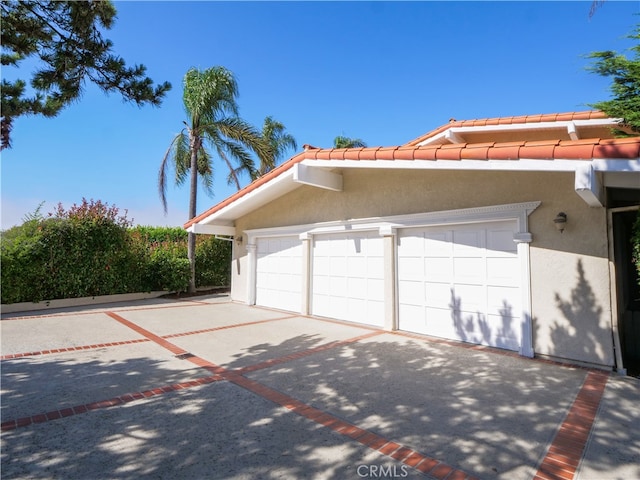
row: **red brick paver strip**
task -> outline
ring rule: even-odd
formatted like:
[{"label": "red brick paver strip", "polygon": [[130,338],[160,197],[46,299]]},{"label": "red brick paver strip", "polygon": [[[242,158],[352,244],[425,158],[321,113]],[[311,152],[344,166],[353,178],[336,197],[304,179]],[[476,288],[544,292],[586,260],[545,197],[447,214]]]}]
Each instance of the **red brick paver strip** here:
[{"label": "red brick paver strip", "polygon": [[129,393],[109,399],[57,410],[45,413],[3,422],[0,426],[0,431],[7,431],[37,423],[41,423],[54,420],[65,417],[82,414],[95,410],[107,408],[162,394],[184,389],[191,388],[223,380],[223,377],[214,374],[213,376],[203,377],[184,383],[169,385],[140,392]]},{"label": "red brick paver strip", "polygon": [[275,365],[299,359],[334,348],[357,342],[364,339],[383,334],[383,331],[375,331],[348,339],[330,342],[307,350],[290,354],[285,356],[264,361],[250,366],[239,368],[238,373],[244,374],[271,367]]},{"label": "red brick paver strip", "polygon": [[582,457],[609,377],[608,372],[592,371],[587,374],[583,384],[550,446],[546,455],[542,461],[533,480],[572,480]]},{"label": "red brick paver strip", "polygon": [[162,338],[173,338],[192,335],[215,332],[216,331],[254,325],[279,321],[296,317],[296,315],[291,315],[287,316],[270,319],[249,322],[239,323],[228,325],[213,327],[206,329],[191,331],[184,332],[172,334],[162,336]]},{"label": "red brick paver strip", "polygon": [[85,350],[119,346],[132,344],[145,342],[149,342],[150,340],[146,338],[138,339],[105,343],[89,345],[70,347],[61,348],[50,350],[9,354],[0,356],[0,361],[21,358],[31,356],[37,356]]},{"label": "red brick paver strip", "polygon": [[[89,310],[91,311],[73,312],[62,312],[54,313],[19,316],[2,318],[2,321],[23,320],[49,318],[73,316],[98,315],[106,313],[106,310]],[[211,303],[201,302],[195,302],[187,303],[184,301],[180,304],[160,305],[143,307],[123,308],[116,311],[120,312],[141,311],[162,309],[179,308],[201,306],[208,306],[212,305]]]},{"label": "red brick paver strip", "polygon": [[[17,358],[23,356],[62,352],[149,341],[156,343],[176,355],[185,355],[184,359],[214,374],[207,377],[139,392],[129,393],[109,399],[3,422],[0,428],[4,431],[109,407],[217,381],[226,380],[314,422],[430,476],[441,480],[474,479],[467,473],[365,429],[248,378],[244,374],[302,358],[334,348],[386,333],[395,333],[369,328],[374,331],[349,339],[331,342],[303,351],[268,360],[236,370],[229,370],[189,353],[166,339],[270,322],[299,316],[293,315],[279,318],[229,325],[207,329],[161,336],[143,328],[112,311],[101,312],[145,337],[137,340],[59,349],[4,356],[0,359]],[[540,466],[535,479],[572,480],[583,453],[608,377],[607,373],[589,371],[584,383]],[[397,333],[423,340],[431,340],[421,336]],[[159,308],[173,308],[176,306],[164,306]]]},{"label": "red brick paver strip", "polygon": [[187,351],[149,331],[113,312],[107,311],[105,314],[124,325],[157,344],[170,351],[175,355],[179,355],[188,353]]},{"label": "red brick paver strip", "polygon": [[[139,339],[120,341],[72,347],[63,347],[58,349],[10,354],[0,356],[0,361],[14,359],[31,356],[36,356],[85,350],[112,347],[152,341],[150,338]],[[183,332],[161,336],[161,338],[166,339],[214,332],[219,330],[223,330],[272,322],[288,319],[296,317],[294,314],[288,316],[251,322],[240,323],[228,325],[193,331]]]}]

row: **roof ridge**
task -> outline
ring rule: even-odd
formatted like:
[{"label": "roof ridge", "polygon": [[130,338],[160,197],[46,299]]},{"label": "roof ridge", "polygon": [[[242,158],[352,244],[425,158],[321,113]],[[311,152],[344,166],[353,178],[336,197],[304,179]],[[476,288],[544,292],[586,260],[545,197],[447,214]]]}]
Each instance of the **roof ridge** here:
[{"label": "roof ridge", "polygon": [[472,127],[498,125],[508,125],[532,123],[551,122],[608,118],[606,114],[599,110],[587,110],[585,111],[578,111],[558,113],[524,115],[514,116],[485,118],[464,120],[458,120],[452,119],[447,123],[428,132],[405,144],[411,146],[415,145],[423,141],[449,129],[459,127]]}]

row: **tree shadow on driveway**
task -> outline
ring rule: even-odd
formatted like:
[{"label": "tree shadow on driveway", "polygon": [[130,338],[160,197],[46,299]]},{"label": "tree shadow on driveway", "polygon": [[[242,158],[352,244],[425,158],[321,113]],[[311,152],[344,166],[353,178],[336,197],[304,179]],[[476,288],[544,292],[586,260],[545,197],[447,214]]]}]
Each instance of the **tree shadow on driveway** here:
[{"label": "tree shadow on driveway", "polygon": [[[463,348],[385,333],[354,343],[345,343],[296,359],[291,359],[251,372],[247,377],[395,442],[482,478],[530,479],[583,382],[587,371],[556,366],[487,351]],[[218,382],[157,395],[150,398],[2,432],[2,478],[125,479],[131,478],[286,479],[359,478],[357,468],[363,464],[398,466],[403,465],[325,427],[285,409],[228,381]],[[129,358],[111,362],[104,356],[78,364],[62,360],[65,356],[51,355],[49,371],[36,365],[3,362],[3,375],[19,372],[2,385],[9,412],[43,413],[56,408],[65,388],[83,403],[161,386],[210,375],[182,359],[182,368],[140,354],[138,343]],[[245,349],[225,367],[239,368],[318,347],[317,335],[296,335],[277,342],[264,342]],[[37,397],[45,398],[46,409],[34,411]],[[604,461],[605,451],[593,451],[593,462]],[[625,453],[631,459],[633,444],[629,444]],[[420,475],[414,470],[408,470],[408,478]],[[15,402],[25,403],[17,410]]]}]

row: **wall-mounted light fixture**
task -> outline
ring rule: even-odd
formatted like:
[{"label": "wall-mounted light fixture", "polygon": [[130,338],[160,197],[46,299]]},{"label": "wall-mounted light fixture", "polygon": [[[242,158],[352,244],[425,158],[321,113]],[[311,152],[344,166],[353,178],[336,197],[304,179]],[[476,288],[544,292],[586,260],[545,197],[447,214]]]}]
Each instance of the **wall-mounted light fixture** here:
[{"label": "wall-mounted light fixture", "polygon": [[559,212],[554,219],[554,224],[557,230],[562,234],[565,229],[567,221],[567,214],[563,212]]},{"label": "wall-mounted light fixture", "polygon": [[243,236],[241,235],[237,236],[236,235],[235,240],[237,245],[241,245],[243,241]]}]

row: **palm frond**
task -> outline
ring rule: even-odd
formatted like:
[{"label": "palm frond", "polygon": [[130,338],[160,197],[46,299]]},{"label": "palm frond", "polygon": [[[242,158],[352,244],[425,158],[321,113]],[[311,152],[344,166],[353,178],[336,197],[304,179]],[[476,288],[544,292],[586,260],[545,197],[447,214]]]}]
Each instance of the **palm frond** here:
[{"label": "palm frond", "polygon": [[229,173],[227,177],[227,184],[230,185],[233,183],[235,183],[238,190],[242,189],[241,188],[238,176],[236,173],[235,169],[229,160],[222,146],[216,146],[218,154],[223,160],[226,164],[229,170]]},{"label": "palm frond", "polygon": [[190,148],[188,135],[183,134],[175,146],[173,153],[173,158],[175,169],[175,184],[181,186],[187,178],[190,168]]},{"label": "palm frond", "polygon": [[238,85],[232,73],[224,67],[217,66],[201,71],[192,67],[186,74],[184,80],[183,103],[191,119],[192,127],[198,127],[201,119],[212,120],[218,116],[226,114],[237,115],[238,109],[236,98],[238,94]]},{"label": "palm frond", "polygon": [[274,168],[279,160],[286,154],[287,150],[292,149],[297,150],[297,143],[294,137],[290,134],[285,132],[286,128],[282,123],[276,120],[272,116],[267,116],[264,121],[261,135],[263,139],[270,147],[270,155],[259,155],[260,163],[257,173],[259,176],[263,175]]},{"label": "palm frond", "polygon": [[184,129],[174,137],[164,155],[158,173],[158,189],[165,215],[167,214],[168,210],[166,195],[167,183],[167,170],[169,166],[170,160],[175,164],[174,160],[175,158],[172,152],[176,150],[176,145],[181,143],[181,137],[185,136]]}]

